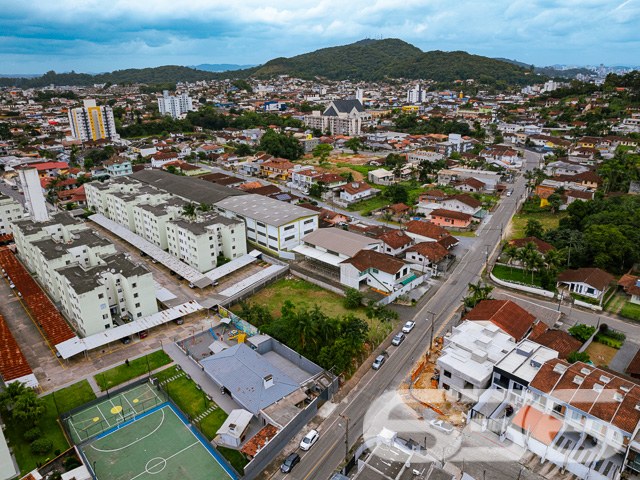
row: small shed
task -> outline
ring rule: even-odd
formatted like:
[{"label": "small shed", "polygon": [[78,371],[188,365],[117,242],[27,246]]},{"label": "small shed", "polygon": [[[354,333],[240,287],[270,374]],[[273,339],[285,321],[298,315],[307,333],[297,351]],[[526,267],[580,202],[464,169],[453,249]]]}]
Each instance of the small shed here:
[{"label": "small shed", "polygon": [[253,414],[243,409],[234,409],[230,414],[217,432],[220,436],[219,443],[225,445],[232,447],[239,447],[241,444],[249,428]]}]

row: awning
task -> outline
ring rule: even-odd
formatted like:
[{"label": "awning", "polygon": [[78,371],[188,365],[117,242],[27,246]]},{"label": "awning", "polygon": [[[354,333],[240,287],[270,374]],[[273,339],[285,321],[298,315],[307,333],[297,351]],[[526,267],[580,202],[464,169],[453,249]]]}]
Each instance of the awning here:
[{"label": "awning", "polygon": [[519,426],[525,433],[530,432],[535,439],[549,446],[562,427],[562,422],[551,415],[546,414],[528,405],[520,409],[514,418],[513,424]]},{"label": "awning", "polygon": [[401,281],[402,285],[406,285],[417,278],[415,274],[411,274],[410,276],[405,279]]}]

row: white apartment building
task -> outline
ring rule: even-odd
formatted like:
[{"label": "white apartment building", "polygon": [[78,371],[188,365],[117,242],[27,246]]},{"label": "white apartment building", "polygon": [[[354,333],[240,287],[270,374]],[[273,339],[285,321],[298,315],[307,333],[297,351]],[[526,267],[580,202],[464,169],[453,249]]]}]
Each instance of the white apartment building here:
[{"label": "white apartment building", "polygon": [[193,110],[192,99],[186,92],[179,95],[169,95],[169,90],[164,90],[162,97],[158,98],[159,111],[161,115],[169,115],[173,118],[177,118],[181,115]]},{"label": "white apartment building", "polygon": [[422,90],[422,86],[420,84],[415,87],[409,90],[407,94],[407,103],[411,104],[415,104],[424,103],[426,100],[426,91]]},{"label": "white apartment building", "polygon": [[85,223],[74,218],[65,211],[51,215],[48,222],[39,222],[29,218],[14,222],[13,230],[19,256],[29,269],[37,274],[41,283],[55,302],[60,302],[63,312],[82,335],[92,335],[110,328],[121,318],[135,319],[158,312],[152,275],[146,268],[130,261],[125,255],[117,253],[113,243],[88,227]]},{"label": "white apartment building", "polygon": [[73,137],[85,141],[101,139],[116,140],[120,138],[116,131],[112,108],[108,106],[97,106],[95,100],[84,100],[84,106],[79,108],[70,109],[68,115]]},{"label": "white apartment building", "polygon": [[360,101],[356,100],[333,100],[322,113],[316,110],[305,117],[306,125],[312,128],[318,128],[323,132],[330,131],[332,135],[344,135],[349,136],[360,135],[362,132],[362,128],[370,123],[372,119],[372,115],[366,112]]},{"label": "white apartment building", "polygon": [[9,196],[4,195],[0,195],[0,235],[12,234],[12,228],[11,226],[13,222],[22,219],[24,216],[24,209],[21,203]]},{"label": "white apartment building", "polygon": [[246,225],[246,238],[253,243],[270,250],[279,255],[296,247],[302,243],[302,238],[318,228],[318,212],[259,195],[250,194],[248,195],[229,197],[216,203],[216,207],[224,216],[243,220]]},{"label": "white apartment building", "polygon": [[[199,205],[206,200],[213,201],[226,195],[237,195],[241,192],[197,179],[176,176],[163,172],[152,172],[151,178],[158,178],[162,182],[156,187],[135,178],[137,174],[124,178],[118,178],[109,183],[92,182],[84,185],[89,207],[171,254],[201,272],[206,272],[216,267],[218,257],[234,258],[247,254],[245,223],[239,219],[231,219],[214,211],[206,212],[196,212],[195,218],[187,218],[182,211],[186,203],[193,202]],[[164,187],[173,189],[178,194],[165,191]],[[262,202],[269,200],[259,196]],[[278,205],[285,203],[273,200]],[[172,183],[165,185],[164,180]]]}]

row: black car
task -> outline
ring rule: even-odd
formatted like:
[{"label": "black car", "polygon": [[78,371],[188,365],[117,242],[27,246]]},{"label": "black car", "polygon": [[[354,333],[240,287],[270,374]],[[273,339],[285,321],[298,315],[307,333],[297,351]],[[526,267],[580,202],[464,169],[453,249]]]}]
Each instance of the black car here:
[{"label": "black car", "polygon": [[131,343],[131,339],[128,337],[124,337],[119,340],[125,345],[129,344]]},{"label": "black car", "polygon": [[290,473],[294,467],[300,461],[300,457],[297,453],[293,453],[289,455],[281,466],[281,472],[286,473]]}]

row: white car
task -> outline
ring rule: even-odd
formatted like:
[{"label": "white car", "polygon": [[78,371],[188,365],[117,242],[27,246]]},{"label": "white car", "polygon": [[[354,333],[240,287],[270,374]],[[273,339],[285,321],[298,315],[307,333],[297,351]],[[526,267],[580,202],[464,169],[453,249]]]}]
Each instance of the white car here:
[{"label": "white car", "polygon": [[454,429],[454,428],[451,424],[447,423],[442,420],[432,419],[429,423],[431,427],[444,433],[448,435],[452,433]]},{"label": "white car", "polygon": [[319,438],[319,433],[315,430],[311,430],[302,440],[300,444],[300,449],[304,451],[308,450],[316,443]]},{"label": "white car", "polygon": [[402,330],[403,333],[407,334],[411,332],[415,326],[415,322],[411,321],[407,321],[403,327]]}]

